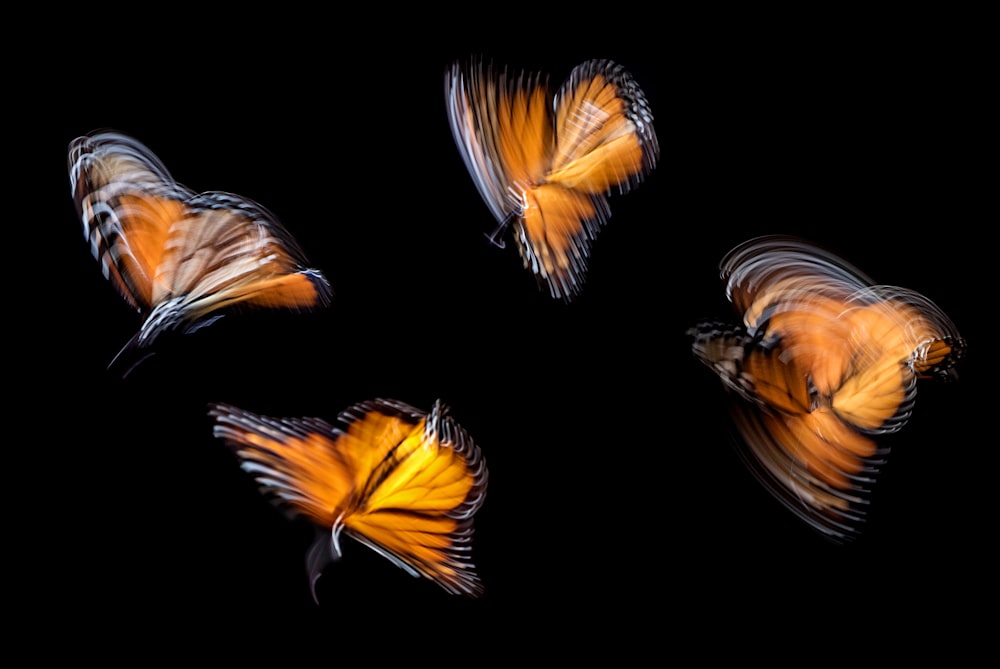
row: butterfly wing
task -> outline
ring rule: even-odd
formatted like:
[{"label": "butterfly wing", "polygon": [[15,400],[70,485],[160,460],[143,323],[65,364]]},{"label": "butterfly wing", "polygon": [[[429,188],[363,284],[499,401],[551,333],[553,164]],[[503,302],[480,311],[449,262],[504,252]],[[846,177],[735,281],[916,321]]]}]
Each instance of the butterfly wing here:
[{"label": "butterfly wing", "polygon": [[744,402],[731,402],[733,423],[739,435],[736,451],[751,473],[772,496],[808,525],[835,544],[855,540],[866,520],[871,491],[886,455],[872,440],[848,429],[837,418],[824,411],[816,414],[781,415],[758,409]]},{"label": "butterfly wing", "polygon": [[591,60],[575,67],[555,97],[555,143],[546,181],[595,195],[601,195],[616,190],[624,194],[641,183],[654,168],[659,157],[659,145],[653,126],[653,116],[645,95],[629,72],[621,65],[609,60]]},{"label": "butterfly wing", "polygon": [[301,515],[328,532],[310,555],[313,582],[327,560],[340,558],[339,534],[343,531],[413,575],[426,577],[451,593],[478,596],[483,589],[471,557],[473,519],[484,500],[488,475],[482,453],[465,431],[450,418],[441,402],[426,414],[400,402],[380,399],[355,405],[340,415],[338,427],[312,419],[270,419],[226,405],[213,405],[209,413],[216,419],[215,434],[234,447],[244,469],[253,474],[265,493],[293,515]]},{"label": "butterfly wing", "polygon": [[188,201],[189,215],[176,222],[172,231],[170,247],[164,255],[160,276],[164,289],[161,299],[182,295],[186,320],[199,322],[222,307],[247,306],[295,310],[307,310],[328,304],[332,292],[324,276],[316,269],[307,268],[305,256],[292,237],[271,212],[249,199],[223,192],[207,192]]},{"label": "butterfly wing", "polygon": [[385,422],[392,434],[400,425],[411,426],[404,439],[385,442],[395,444],[375,468],[376,475],[368,477],[363,495],[367,510],[344,520],[347,528],[354,537],[409,571],[431,579],[453,594],[480,595],[482,587],[470,558],[473,518],[485,498],[487,472],[481,452],[466,432],[448,416],[446,407],[438,401],[427,415],[418,415],[412,408],[395,402],[377,401],[360,407],[365,413],[361,416],[356,409],[341,418],[350,422],[346,432],[362,435],[361,444],[386,433]]},{"label": "butterfly wing", "polygon": [[695,355],[714,370],[735,393],[732,408],[744,461],[770,492],[815,529],[837,541],[853,539],[865,517],[865,507],[887,451],[874,442],[877,435],[900,430],[912,413],[919,375],[948,374],[965,345],[947,317],[927,299],[907,289],[872,285],[868,277],[835,255],[799,239],[775,236],[755,239],[734,249],[721,263],[728,294],[744,321],[741,326],[723,327],[709,322],[691,330]]},{"label": "butterfly wing", "polygon": [[730,392],[728,404],[736,433],[736,452],[753,475],[774,497],[814,529],[833,540],[842,541],[854,537],[865,518],[870,489],[884,456],[873,441],[845,424],[827,408],[811,410],[811,386],[804,375],[774,342],[762,343],[761,336],[750,334],[741,326],[709,321],[689,330],[695,356],[717,374]]},{"label": "butterfly wing", "polygon": [[949,381],[957,378],[956,366],[965,354],[967,343],[954,323],[938,305],[925,296],[910,289],[888,285],[874,285],[859,292],[858,298],[878,305],[882,312],[882,318],[886,323],[885,330],[877,334],[887,348],[893,351],[918,378],[936,378]]},{"label": "butterfly wing", "polygon": [[546,174],[524,191],[515,237],[524,262],[548,288],[553,297],[571,300],[582,290],[592,243],[600,229],[611,218],[607,196],[613,189],[624,194],[643,181],[655,166],[659,156],[659,145],[652,123],[653,117],[645,95],[626,68],[610,60],[591,60],[576,66],[557,92],[554,104],[554,142]]},{"label": "butterfly wing", "polygon": [[720,275],[725,284],[725,293],[746,326],[752,329],[776,306],[792,304],[799,296],[812,305],[817,297],[846,301],[859,290],[875,283],[868,275],[828,250],[795,237],[784,235],[767,235],[751,239],[736,246],[725,255],[720,264]]},{"label": "butterfly wing", "polygon": [[518,190],[541,179],[547,168],[552,138],[552,131],[549,107],[550,97],[546,83],[537,75],[513,78],[505,71],[495,73],[491,65],[477,61],[466,68],[455,62],[446,74],[446,104],[449,124],[460,154],[480,194],[498,223],[505,224],[520,213],[521,202]]},{"label": "butterfly wing", "polygon": [[171,226],[186,214],[185,202],[194,194],[175,181],[161,161],[144,146],[133,138],[115,132],[103,132],[77,138],[70,144],[68,160],[72,195],[93,255],[100,264],[103,273],[129,305],[146,315],[156,303],[156,276],[166,249]]},{"label": "butterfly wing", "polygon": [[577,66],[553,98],[539,74],[512,79],[504,73],[497,77],[480,63],[464,70],[456,63],[446,76],[446,99],[450,125],[461,155],[488,207],[502,227],[513,221],[518,248],[524,263],[553,297],[571,300],[581,291],[592,241],[611,215],[606,196],[614,187],[623,193],[641,182],[657,163],[659,148],[647,99],[626,70],[610,60],[592,60]]},{"label": "butterfly wing", "polygon": [[328,304],[333,292],[322,273],[309,267],[294,240],[271,212],[247,198],[223,192],[195,193],[175,181],[161,162],[148,148],[129,136],[110,131],[93,133],[74,140],[69,146],[69,170],[73,197],[93,253],[104,273],[127,302],[146,318],[139,331],[124,349],[148,347],[162,332],[177,329],[188,332],[210,322],[226,309],[240,306],[311,310]]}]

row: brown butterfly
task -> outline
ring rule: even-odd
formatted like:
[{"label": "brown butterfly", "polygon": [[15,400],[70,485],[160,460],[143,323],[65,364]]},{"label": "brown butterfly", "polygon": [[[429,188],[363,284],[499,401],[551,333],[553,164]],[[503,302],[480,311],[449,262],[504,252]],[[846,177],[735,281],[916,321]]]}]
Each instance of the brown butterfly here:
[{"label": "brown butterfly", "polygon": [[255,477],[263,493],[292,517],[304,517],[317,527],[317,537],[307,559],[311,591],[316,599],[315,585],[325,565],[342,557],[340,538],[343,533],[376,551],[413,576],[429,578],[450,593],[478,597],[484,589],[471,556],[474,517],[484,501],[489,473],[482,453],[464,429],[455,423],[439,400],[428,414],[396,400],[378,399],[354,405],[339,415],[337,426],[315,418],[269,418],[225,404],[211,404],[209,414],[215,419],[214,434],[233,448],[244,470]]},{"label": "brown butterfly", "polygon": [[575,67],[565,82],[553,93],[540,74],[513,76],[476,62],[467,67],[455,62],[446,74],[447,117],[458,149],[483,199],[500,225],[491,239],[502,246],[499,235],[513,223],[517,245],[524,264],[553,297],[571,301],[581,292],[592,242],[611,215],[607,196],[614,188],[623,194],[642,182],[655,166],[660,153],[647,98],[625,67],[610,60],[590,60]]},{"label": "brown butterfly", "polygon": [[[219,191],[196,193],[175,181],[158,157],[136,139],[114,131],[97,131],[69,143],[68,164],[72,195],[89,245],[103,272],[124,300],[145,318],[139,330],[118,355],[142,353],[147,356],[154,341],[167,331],[191,332],[215,320],[236,307],[306,310],[327,306],[333,293],[321,271],[309,268],[303,252],[274,215],[258,203],[241,196]],[[125,371],[126,375],[142,358],[138,359]]]},{"label": "brown butterfly", "polygon": [[898,431],[911,417],[919,379],[929,377],[952,378],[956,361],[964,354],[965,344],[952,322],[932,301],[909,289],[877,284],[851,264],[820,247],[797,238],[776,235],[752,239],[733,249],[720,263],[727,294],[743,321],[737,326],[708,321],[690,330],[696,356],[714,370],[733,393],[732,411],[742,439],[742,453],[754,474],[778,499],[820,533],[837,542],[855,539],[865,518],[870,493],[889,450],[876,443],[877,435]]}]

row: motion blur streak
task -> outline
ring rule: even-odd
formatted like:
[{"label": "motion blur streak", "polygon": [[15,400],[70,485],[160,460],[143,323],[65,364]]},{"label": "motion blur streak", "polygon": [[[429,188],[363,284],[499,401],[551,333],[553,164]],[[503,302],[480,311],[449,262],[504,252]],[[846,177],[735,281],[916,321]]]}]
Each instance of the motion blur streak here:
[{"label": "motion blur streak", "polygon": [[765,236],[747,241],[730,251],[720,263],[726,294],[741,319],[741,323],[704,322],[689,330],[695,355],[718,375],[729,392],[734,424],[741,437],[740,452],[752,472],[773,495],[810,526],[834,542],[852,541],[860,533],[872,490],[889,450],[878,445],[877,436],[901,430],[912,414],[919,378],[954,379],[956,363],[964,354],[965,342],[949,318],[931,300],[907,288],[878,284],[842,258],[805,240],[786,236]]}]

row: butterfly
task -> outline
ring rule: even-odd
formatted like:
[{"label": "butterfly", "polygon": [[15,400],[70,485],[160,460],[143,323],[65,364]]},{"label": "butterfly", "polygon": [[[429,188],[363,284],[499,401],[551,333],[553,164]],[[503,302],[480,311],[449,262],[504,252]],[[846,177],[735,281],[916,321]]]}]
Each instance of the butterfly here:
[{"label": "butterfly", "polygon": [[209,414],[214,420],[214,434],[234,450],[243,470],[254,476],[263,494],[290,516],[308,519],[317,529],[316,539],[308,553],[307,564],[312,595],[317,602],[316,583],[326,565],[342,558],[341,535],[346,535],[377,552],[414,577],[425,577],[450,593],[478,597],[485,591],[471,554],[474,517],[484,502],[489,474],[482,453],[467,432],[450,417],[448,407],[438,400],[427,413],[397,400],[375,399],[352,406],[339,414],[336,426],[315,418],[270,418],[222,403],[210,405]]},{"label": "butterfly", "polygon": [[100,264],[104,275],[128,304],[145,318],[138,332],[128,341],[109,366],[114,366],[121,356],[144,354],[125,370],[126,375],[150,353],[152,345],[164,332],[178,331],[188,333],[208,325],[237,307],[300,310],[312,310],[329,305],[333,292],[321,271],[309,267],[302,250],[272,212],[248,198],[219,190],[197,193],[176,182],[160,159],[146,146],[134,138],[115,131],[101,130],[77,138],[69,144],[68,165],[72,196],[93,256]]},{"label": "butterfly", "polygon": [[521,259],[551,296],[570,302],[581,292],[592,242],[611,215],[608,196],[615,189],[624,194],[646,179],[659,159],[659,147],[647,98],[630,73],[620,64],[607,60],[590,60],[576,66],[554,94],[540,73],[513,76],[478,62],[466,66],[453,62],[445,77],[447,115],[454,140],[478,190],[499,225],[491,240],[503,247],[501,235],[512,224]]},{"label": "butterfly", "polygon": [[909,289],[877,283],[843,258],[804,239],[780,235],[753,238],[729,251],[720,264],[726,293],[742,322],[704,321],[688,331],[696,358],[715,371],[731,394],[734,424],[741,437],[740,452],[752,472],[775,497],[820,534],[837,543],[855,540],[866,520],[871,494],[889,450],[878,442],[878,436],[899,431],[912,416],[919,379],[955,379],[955,366],[967,347],[951,320],[929,298]]}]

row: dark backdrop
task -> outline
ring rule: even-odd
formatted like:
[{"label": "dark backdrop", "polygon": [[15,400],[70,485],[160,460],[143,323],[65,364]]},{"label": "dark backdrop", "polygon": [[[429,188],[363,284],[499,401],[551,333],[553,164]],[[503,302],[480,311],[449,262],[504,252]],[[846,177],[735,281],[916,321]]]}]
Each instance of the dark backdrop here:
[{"label": "dark backdrop", "polygon": [[[14,440],[27,463],[7,478],[28,480],[9,511],[28,532],[16,546],[25,560],[32,621],[48,629],[98,623],[87,650],[110,653],[121,630],[157,649],[232,625],[238,640],[331,647],[373,628],[392,646],[422,636],[421,655],[473,638],[484,657],[529,646],[554,655],[601,646],[644,657],[676,646],[720,652],[694,642],[699,631],[723,637],[752,629],[769,648],[793,629],[816,639],[869,638],[894,619],[934,634],[968,602],[994,593],[985,458],[995,437],[975,404],[987,377],[985,236],[994,213],[981,210],[983,83],[975,74],[981,47],[965,22],[801,19],[793,30],[762,17],[645,20],[632,41],[514,26],[502,41],[434,23],[398,38],[376,37],[349,24],[273,23],[261,16],[234,27],[223,17],[203,16],[148,29],[91,18],[49,38],[54,56],[14,75],[25,117],[11,133],[30,142],[30,180],[43,193],[9,227],[18,255],[31,263],[36,278],[16,278],[15,293],[28,304],[7,317],[34,352],[10,351],[15,369],[31,370],[12,393],[35,411]],[[720,385],[692,356],[683,331],[704,316],[730,316],[716,268],[723,253],[750,236],[777,232],[803,235],[840,253],[880,281],[914,288],[939,303],[970,342],[958,384],[922,387],[912,422],[893,440],[865,537],[852,547],[829,546],[767,496],[740,464],[728,441]],[[474,555],[488,593],[476,602],[453,597],[346,539],[344,560],[328,569],[319,586],[320,607],[309,598],[303,559],[311,534],[270,507],[212,434],[205,403],[220,400],[269,415],[334,417],[350,403],[387,396],[426,408],[439,397],[480,444],[490,468],[490,491],[476,522]],[[612,218],[593,246],[586,288],[578,302],[565,306],[540,293],[512,247],[493,248],[484,237],[495,225],[453,145],[444,110],[443,73],[452,60],[476,54],[562,79],[579,61],[607,56],[627,66],[649,98],[662,151],[659,166],[635,192],[611,198]],[[141,324],[103,278],[90,254],[70,198],[65,151],[70,139],[100,127],[116,128],[148,144],[181,182],[196,190],[228,190],[256,199],[276,213],[335,287],[332,308],[314,315],[230,317],[167,348],[123,380],[107,373],[106,364]],[[946,646],[974,638],[942,636]]]}]

